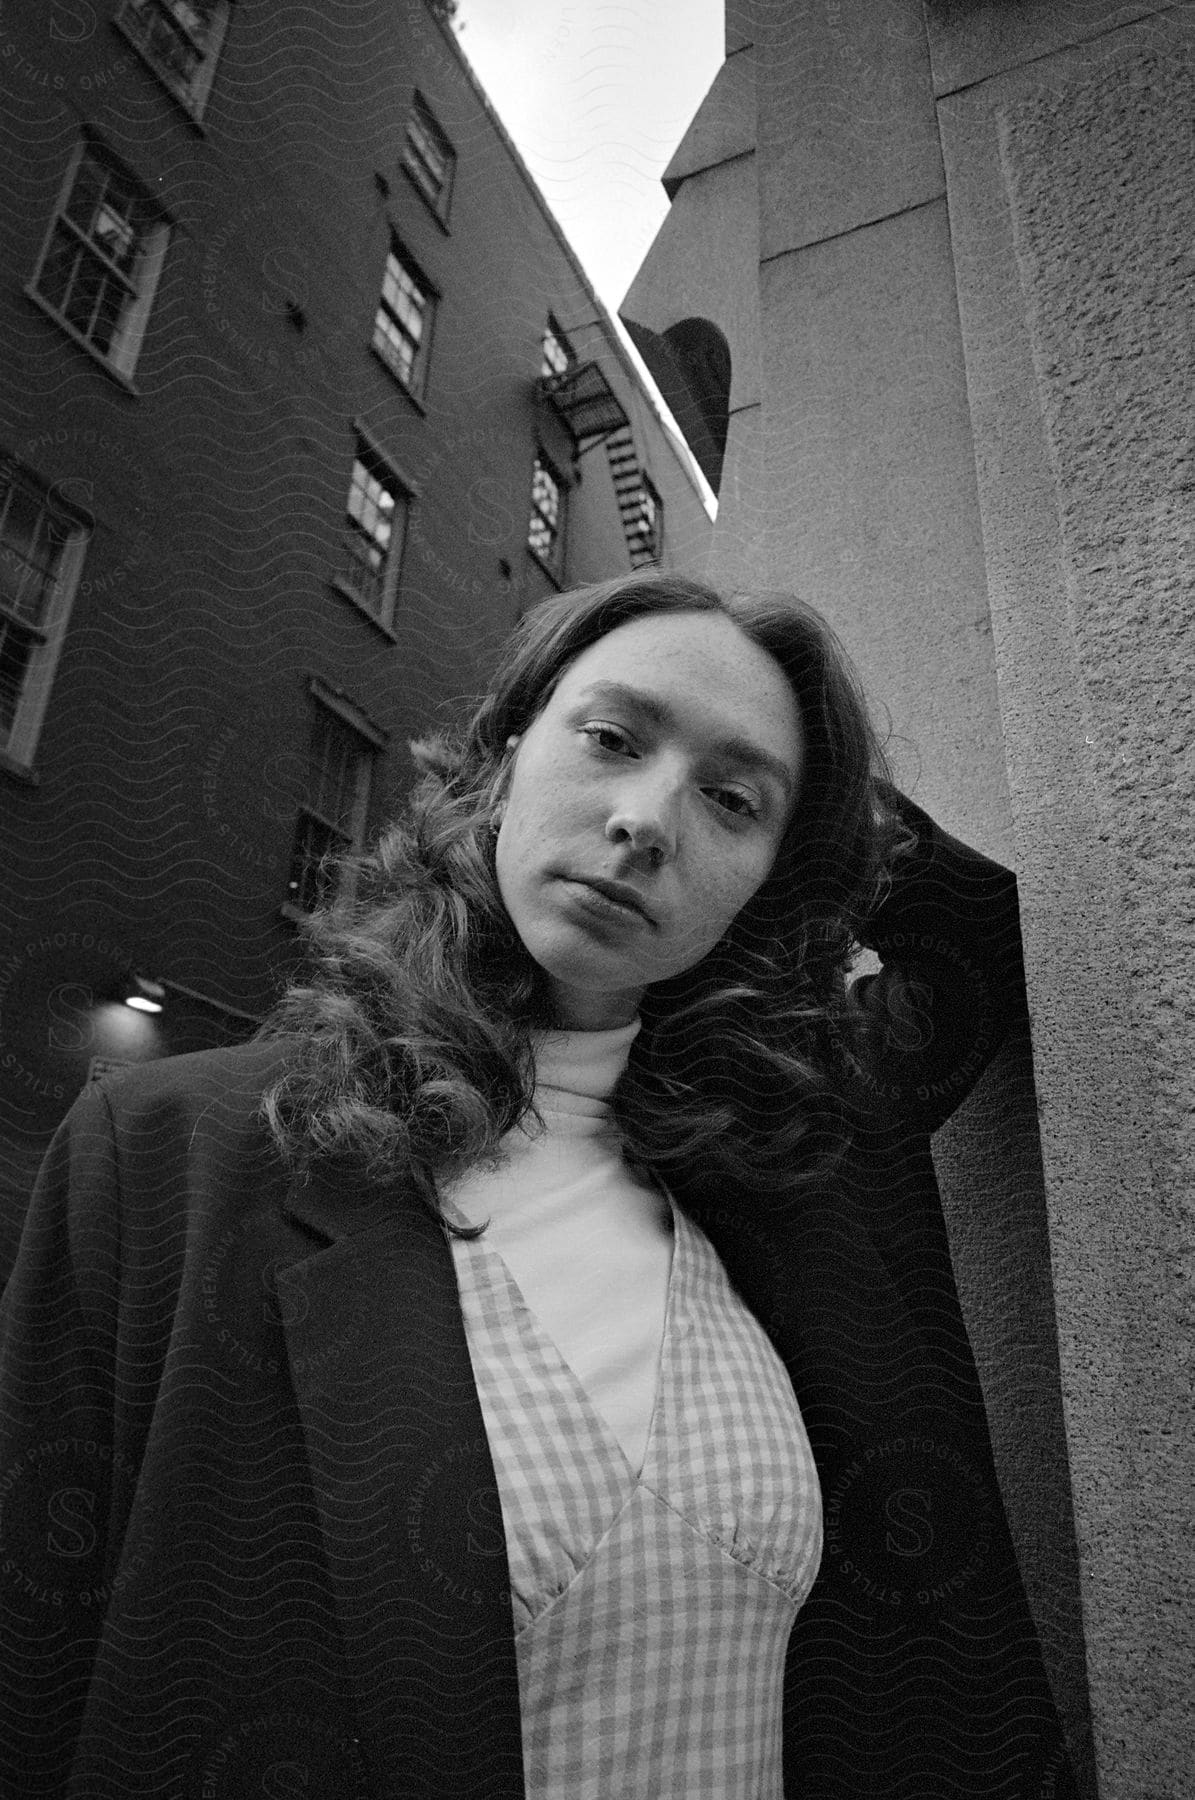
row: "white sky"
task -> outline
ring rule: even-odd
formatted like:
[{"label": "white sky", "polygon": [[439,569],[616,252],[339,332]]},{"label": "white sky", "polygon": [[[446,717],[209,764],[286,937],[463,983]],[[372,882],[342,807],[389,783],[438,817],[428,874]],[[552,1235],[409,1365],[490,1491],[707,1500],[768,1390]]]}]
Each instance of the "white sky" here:
[{"label": "white sky", "polygon": [[667,199],[658,181],[723,60],[723,0],[460,0],[457,19],[462,47],[606,306],[615,312],[667,211]]},{"label": "white sky", "polygon": [[668,202],[659,179],[723,61],[724,0],[460,0],[456,22],[462,47],[602,301],[614,315],[667,212]]}]

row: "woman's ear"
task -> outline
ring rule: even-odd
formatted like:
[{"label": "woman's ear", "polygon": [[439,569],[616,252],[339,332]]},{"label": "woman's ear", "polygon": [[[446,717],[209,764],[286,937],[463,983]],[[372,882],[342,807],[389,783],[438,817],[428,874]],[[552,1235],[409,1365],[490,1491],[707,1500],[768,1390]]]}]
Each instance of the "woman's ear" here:
[{"label": "woman's ear", "polygon": [[509,781],[511,772],[511,759],[521,740],[521,734],[513,734],[506,739],[505,751],[498,768],[494,782],[494,796],[489,815],[489,828],[492,836],[496,837],[500,829],[506,808],[505,790]]}]

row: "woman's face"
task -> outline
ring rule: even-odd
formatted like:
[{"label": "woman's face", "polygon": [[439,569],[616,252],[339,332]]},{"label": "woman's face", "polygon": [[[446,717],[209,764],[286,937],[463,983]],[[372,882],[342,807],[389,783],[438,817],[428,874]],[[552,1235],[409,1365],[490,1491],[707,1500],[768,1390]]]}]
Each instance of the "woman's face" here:
[{"label": "woman's face", "polygon": [[567,667],[548,703],[513,748],[514,757],[496,849],[497,876],[504,904],[527,951],[549,978],[560,1026],[601,1030],[633,1019],[645,987],[696,965],[711,949],[770,872],[796,798],[804,755],[798,704],[781,667],[721,612],[653,614],[622,625],[586,649]]}]

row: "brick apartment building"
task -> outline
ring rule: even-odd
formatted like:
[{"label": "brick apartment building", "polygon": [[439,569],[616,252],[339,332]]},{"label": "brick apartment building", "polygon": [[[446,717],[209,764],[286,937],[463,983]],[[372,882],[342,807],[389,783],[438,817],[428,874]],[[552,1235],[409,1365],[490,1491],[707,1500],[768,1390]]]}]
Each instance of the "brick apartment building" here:
[{"label": "brick apartment building", "polygon": [[605,314],[435,6],[412,0],[330,9],[217,0],[54,4],[0,11],[0,75],[10,178],[0,199],[0,862],[0,1144],[7,1258],[46,1138],[96,1066],[209,1046],[247,1033],[298,956],[295,923],[316,898],[321,853],[366,840],[410,781],[407,740],[484,682],[497,644],[527,605],[553,590],[651,562],[699,571],[711,531],[686,454],[662,424]]}]

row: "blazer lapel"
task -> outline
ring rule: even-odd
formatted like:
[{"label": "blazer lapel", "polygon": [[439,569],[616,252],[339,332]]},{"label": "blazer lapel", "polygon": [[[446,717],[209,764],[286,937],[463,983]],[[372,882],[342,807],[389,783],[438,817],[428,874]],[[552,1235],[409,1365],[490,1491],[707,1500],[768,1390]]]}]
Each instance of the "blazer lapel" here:
[{"label": "blazer lapel", "polygon": [[276,1274],[277,1299],[347,1660],[347,1683],[362,1726],[362,1750],[386,1796],[460,1794],[522,1800],[524,1794],[518,1691],[502,1512],[461,1314],[451,1249],[444,1230],[409,1190],[363,1199],[350,1180],[313,1177],[291,1183],[284,1210],[322,1245]]}]

